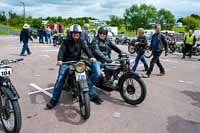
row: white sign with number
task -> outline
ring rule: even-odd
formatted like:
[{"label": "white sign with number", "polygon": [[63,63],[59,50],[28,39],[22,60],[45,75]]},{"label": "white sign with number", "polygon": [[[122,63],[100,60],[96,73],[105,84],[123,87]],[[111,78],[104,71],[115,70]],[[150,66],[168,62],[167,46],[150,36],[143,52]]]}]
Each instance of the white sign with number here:
[{"label": "white sign with number", "polygon": [[85,72],[81,73],[79,73],[75,72],[76,79],[76,81],[85,80],[86,80],[86,73]]},{"label": "white sign with number", "polygon": [[0,68],[0,76],[4,77],[5,76],[10,76],[12,73],[12,68]]}]

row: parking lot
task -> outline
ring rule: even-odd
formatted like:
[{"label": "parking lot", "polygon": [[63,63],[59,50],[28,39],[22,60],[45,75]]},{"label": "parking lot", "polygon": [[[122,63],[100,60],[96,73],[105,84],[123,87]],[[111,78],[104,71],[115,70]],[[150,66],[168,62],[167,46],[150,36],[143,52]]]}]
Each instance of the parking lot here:
[{"label": "parking lot", "polygon": [[[168,55],[167,57],[162,56],[161,61],[163,63],[166,70],[166,75],[162,77],[156,76],[159,72],[156,66],[149,80],[144,78],[147,88],[147,96],[144,102],[137,106],[132,106],[125,103],[117,91],[109,93],[98,89],[98,92],[105,102],[101,106],[91,103],[91,116],[87,121],[81,120],[78,103],[74,102],[72,98],[64,90],[59,104],[55,109],[49,110],[45,110],[46,104],[49,101],[56,78],[58,70],[56,63],[58,48],[47,44],[39,44],[36,40],[29,45],[33,53],[29,56],[25,56],[23,63],[14,64],[12,65],[14,72],[11,78],[14,85],[20,95],[20,103],[22,114],[22,126],[21,133],[112,133],[192,133],[200,133],[200,61],[198,61],[199,57],[186,58],[185,60],[181,59],[181,55],[176,53]],[[8,36],[6,37],[0,36],[0,48],[1,50],[0,59],[13,59],[22,58],[19,56],[22,45],[19,42],[19,37]],[[127,46],[118,45],[123,52],[127,52]],[[137,72],[141,75],[143,67],[141,63]],[[135,60],[135,55],[130,55],[131,62]],[[117,55],[113,52],[112,56],[116,59]],[[0,132],[4,132],[2,127],[0,124]],[[116,114],[120,115],[117,117],[114,115]]]}]

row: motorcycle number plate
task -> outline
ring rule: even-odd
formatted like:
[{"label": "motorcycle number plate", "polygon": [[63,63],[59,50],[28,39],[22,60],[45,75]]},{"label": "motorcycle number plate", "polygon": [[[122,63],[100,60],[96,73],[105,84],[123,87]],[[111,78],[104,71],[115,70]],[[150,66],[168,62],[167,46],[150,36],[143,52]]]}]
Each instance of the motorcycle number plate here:
[{"label": "motorcycle number plate", "polygon": [[1,68],[0,71],[0,76],[4,77],[5,76],[10,76],[12,73],[12,68]]},{"label": "motorcycle number plate", "polygon": [[76,77],[76,81],[84,80],[88,79],[86,77],[86,73],[85,72],[81,73],[77,73],[76,71],[75,75]]}]

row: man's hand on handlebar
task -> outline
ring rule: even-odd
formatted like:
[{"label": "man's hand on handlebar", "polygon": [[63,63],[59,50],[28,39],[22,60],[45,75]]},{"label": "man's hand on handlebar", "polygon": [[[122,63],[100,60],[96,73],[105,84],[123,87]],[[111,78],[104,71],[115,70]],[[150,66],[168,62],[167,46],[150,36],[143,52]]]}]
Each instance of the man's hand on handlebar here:
[{"label": "man's hand on handlebar", "polygon": [[63,62],[64,61],[57,61],[57,66],[62,66]]},{"label": "man's hand on handlebar", "polygon": [[114,62],[110,59],[107,59],[106,61],[107,63],[111,63]]},{"label": "man's hand on handlebar", "polygon": [[89,59],[91,62],[95,62],[96,60],[97,59],[93,57]]}]

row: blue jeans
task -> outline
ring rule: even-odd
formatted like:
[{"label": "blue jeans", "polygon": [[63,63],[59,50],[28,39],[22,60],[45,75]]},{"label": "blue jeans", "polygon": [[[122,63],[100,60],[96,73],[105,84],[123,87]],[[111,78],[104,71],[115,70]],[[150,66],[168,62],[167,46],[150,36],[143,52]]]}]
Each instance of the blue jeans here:
[{"label": "blue jeans", "polygon": [[[47,34],[47,38],[49,39],[47,39],[50,43],[51,45],[51,34]],[[48,42],[47,41],[47,43],[48,43]]]},{"label": "blue jeans", "polygon": [[43,34],[40,34],[39,37],[39,43],[44,43],[43,36]]},{"label": "blue jeans", "polygon": [[88,81],[88,85],[90,90],[89,94],[90,92],[90,97],[96,96],[97,95],[96,92],[96,88],[94,86],[95,80],[96,82],[99,77],[100,77],[101,73],[100,64],[102,64],[98,61],[94,62],[91,62],[92,70],[93,68],[94,73],[91,73],[93,74],[89,76]]},{"label": "blue jeans", "polygon": [[[69,67],[69,65],[65,64],[64,64],[60,67],[56,83],[55,84],[53,94],[52,100],[57,104],[59,101],[63,86],[65,82],[65,80]],[[89,90],[90,97],[92,97],[96,95],[96,88],[94,88],[94,84],[93,84],[96,80],[94,79],[98,79],[98,74],[97,76],[95,71],[95,74],[90,76],[87,78]],[[92,68],[96,68],[97,65],[98,67],[98,63],[96,62],[91,62]]]},{"label": "blue jeans", "polygon": [[132,68],[133,71],[135,72],[139,63],[140,59],[143,63],[145,68],[145,71],[149,70],[148,69],[148,65],[144,56],[144,51],[141,51],[137,53],[137,57],[136,57],[134,66]]},{"label": "blue jeans", "polygon": [[21,53],[21,55],[24,55],[27,50],[28,55],[29,54],[31,54],[30,50],[28,46],[28,41],[23,41],[23,47]]}]

